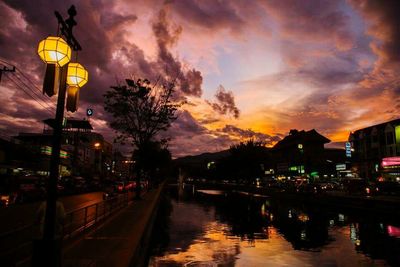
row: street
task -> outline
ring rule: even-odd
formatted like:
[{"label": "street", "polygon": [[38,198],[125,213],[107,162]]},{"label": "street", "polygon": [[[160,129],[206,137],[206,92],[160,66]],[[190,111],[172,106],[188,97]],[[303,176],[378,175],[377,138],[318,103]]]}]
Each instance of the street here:
[{"label": "street", "polygon": [[[6,208],[0,208],[0,237],[5,233],[19,228],[34,223],[36,217],[36,213],[41,202],[38,202],[22,204],[12,205]],[[64,205],[66,213],[70,211],[84,207],[93,204],[97,202],[102,201],[102,192],[92,192],[90,193],[61,197],[60,200]]]}]

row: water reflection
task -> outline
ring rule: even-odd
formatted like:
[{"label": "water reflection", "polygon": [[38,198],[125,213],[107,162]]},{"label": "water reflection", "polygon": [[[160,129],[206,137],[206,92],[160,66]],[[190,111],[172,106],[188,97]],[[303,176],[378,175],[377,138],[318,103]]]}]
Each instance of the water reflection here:
[{"label": "water reflection", "polygon": [[178,200],[174,197],[176,192],[171,190],[172,202],[172,211],[169,217],[169,227],[168,231],[169,243],[160,253],[151,257],[149,266],[389,266],[400,266],[400,245],[399,241],[400,229],[398,223],[368,215],[364,216],[351,217],[342,212],[322,210],[318,206],[312,207],[306,207],[301,205],[240,194],[227,194],[223,192],[198,192],[194,194],[188,194]]}]

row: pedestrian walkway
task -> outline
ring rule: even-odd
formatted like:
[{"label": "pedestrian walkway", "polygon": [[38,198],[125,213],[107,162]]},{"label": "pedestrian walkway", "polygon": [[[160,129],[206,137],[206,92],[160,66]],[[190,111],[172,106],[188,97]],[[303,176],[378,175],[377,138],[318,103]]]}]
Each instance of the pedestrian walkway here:
[{"label": "pedestrian walkway", "polygon": [[142,200],[135,201],[101,226],[93,230],[84,237],[76,242],[63,249],[62,267],[87,267],[91,266],[102,267],[118,267],[137,266],[131,263],[137,252],[143,244],[143,236],[151,219],[157,204],[162,188],[162,186],[149,192],[144,195]]}]

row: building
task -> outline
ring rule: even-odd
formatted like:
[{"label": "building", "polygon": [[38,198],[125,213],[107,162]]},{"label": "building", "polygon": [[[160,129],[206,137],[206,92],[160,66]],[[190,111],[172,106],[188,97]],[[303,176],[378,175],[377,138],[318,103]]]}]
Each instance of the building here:
[{"label": "building", "polygon": [[14,142],[13,139],[9,140],[4,139],[0,137],[0,177],[3,176],[17,175],[25,169],[35,169],[39,164],[38,158],[38,154],[33,153],[29,148],[21,145]]},{"label": "building", "polygon": [[[111,175],[113,151],[112,144],[106,141],[102,135],[92,131],[93,129],[89,121],[85,120],[68,119],[65,124],[63,129],[60,156],[61,160],[60,167],[60,175],[75,175],[87,177],[107,177]],[[49,170],[52,141],[52,129],[53,119],[44,120],[45,126],[42,133],[20,133],[15,137],[19,142],[40,154],[41,158],[39,167],[41,172],[46,175]]]},{"label": "building", "polygon": [[277,143],[275,145],[272,149],[272,153],[275,166],[272,166],[277,176],[287,176],[291,177],[300,176],[308,176],[314,178],[328,178],[337,177],[338,173],[336,169],[336,165],[341,164],[345,164],[345,150],[327,149],[323,146],[331,141],[320,134],[314,129],[311,130],[305,131],[291,130],[287,136]]},{"label": "building", "polygon": [[350,133],[349,139],[352,149],[352,161],[353,167],[360,177],[370,180],[375,180],[381,177],[387,180],[394,180],[400,177],[400,119],[390,121],[367,127]]},{"label": "building", "polygon": [[[36,162],[35,166],[25,169],[43,175],[49,175],[50,166],[51,146],[52,134],[48,131],[41,133],[19,133],[19,135],[14,137],[14,138],[18,144],[24,147],[33,154],[36,156],[33,158],[28,161],[32,164],[33,160]],[[66,149],[66,145],[62,145],[60,153],[60,172],[65,173],[71,165],[70,154]],[[28,165],[32,165],[25,162],[24,166]]]}]

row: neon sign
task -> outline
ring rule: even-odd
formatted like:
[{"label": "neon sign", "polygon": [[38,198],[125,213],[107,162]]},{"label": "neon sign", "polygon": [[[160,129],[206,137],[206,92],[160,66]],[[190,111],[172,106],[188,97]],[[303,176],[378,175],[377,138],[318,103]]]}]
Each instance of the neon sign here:
[{"label": "neon sign", "polygon": [[[50,156],[52,152],[52,147],[50,146],[42,146],[41,149],[41,154],[47,155]],[[60,150],[60,158],[68,158],[68,152],[64,151],[65,150]]]},{"label": "neon sign", "polygon": [[400,157],[386,157],[388,158],[383,158],[382,161],[382,167],[399,166],[400,166]]},{"label": "neon sign", "polygon": [[350,142],[346,142],[345,145],[346,157],[350,158],[351,156],[351,144]]}]

